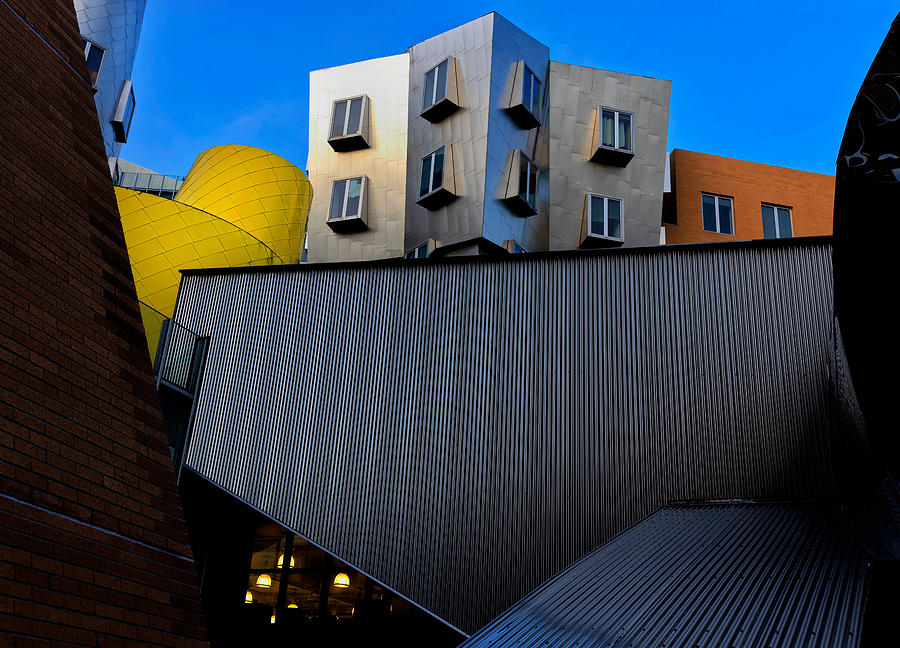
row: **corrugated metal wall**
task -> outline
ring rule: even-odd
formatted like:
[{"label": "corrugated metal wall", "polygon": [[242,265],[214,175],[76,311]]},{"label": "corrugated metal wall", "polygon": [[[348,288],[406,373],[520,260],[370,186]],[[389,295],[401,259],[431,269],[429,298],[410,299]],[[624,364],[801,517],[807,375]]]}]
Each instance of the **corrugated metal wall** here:
[{"label": "corrugated metal wall", "polygon": [[558,570],[673,499],[811,497],[831,492],[830,446],[833,412],[830,241],[803,241],[646,249],[606,253],[287,268],[185,275],[175,318],[211,341],[186,464],[464,631],[472,633]]}]

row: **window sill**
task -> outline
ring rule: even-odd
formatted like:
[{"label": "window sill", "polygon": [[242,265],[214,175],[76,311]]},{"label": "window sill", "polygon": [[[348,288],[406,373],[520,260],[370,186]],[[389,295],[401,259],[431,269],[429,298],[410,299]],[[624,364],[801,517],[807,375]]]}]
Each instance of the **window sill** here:
[{"label": "window sill", "polygon": [[606,248],[622,246],[624,243],[624,238],[619,239],[600,235],[588,234],[586,238],[581,242],[580,247],[583,248]]},{"label": "window sill", "polygon": [[348,135],[338,136],[330,138],[327,141],[335,152],[345,152],[369,148],[369,145],[361,133],[354,133]]},{"label": "window sill", "polygon": [[443,186],[429,193],[418,198],[416,202],[423,207],[432,211],[441,208],[458,197]]},{"label": "window sill", "polygon": [[459,106],[450,99],[446,97],[427,108],[420,113],[421,117],[432,123],[438,123],[458,110]]},{"label": "window sill", "polygon": [[627,166],[635,155],[633,151],[627,151],[611,147],[601,146],[595,150],[590,159],[591,162],[606,164],[623,168]]},{"label": "window sill", "polygon": [[521,217],[529,217],[537,214],[537,209],[533,207],[524,199],[519,194],[502,200],[514,215]]},{"label": "window sill", "polygon": [[519,127],[524,130],[531,130],[541,125],[540,121],[524,104],[520,103],[506,109],[506,112]]},{"label": "window sill", "polygon": [[362,216],[352,216],[339,219],[330,219],[325,222],[335,233],[352,233],[367,230],[368,228],[366,221]]}]

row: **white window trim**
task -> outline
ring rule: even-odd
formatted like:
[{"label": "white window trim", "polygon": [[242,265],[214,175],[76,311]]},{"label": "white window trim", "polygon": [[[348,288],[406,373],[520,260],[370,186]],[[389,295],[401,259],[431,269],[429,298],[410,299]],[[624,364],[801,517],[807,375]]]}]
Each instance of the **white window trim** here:
[{"label": "white window trim", "polygon": [[91,85],[95,88],[98,86],[106,60],[107,54],[107,49],[82,36],[81,37],[85,42],[84,52],[85,60],[86,61],[91,48],[95,47],[101,50],[103,53],[101,57],[100,65],[97,71],[97,78]]},{"label": "white window trim", "polygon": [[[339,178],[332,180],[332,190],[329,203],[328,221],[337,221],[362,217],[363,200],[367,186],[367,180],[366,176],[349,176],[351,177]],[[347,216],[346,212],[349,199],[349,181],[354,180],[361,180],[361,185],[358,209],[356,214]],[[336,183],[343,181],[348,183],[347,188],[344,193],[342,208],[340,217],[335,218],[331,216],[331,208],[333,201],[333,194]]]},{"label": "white window trim", "polygon": [[[600,106],[598,115],[599,121],[599,125],[598,129],[599,133],[598,143],[601,148],[620,151],[624,153],[634,153],[634,145],[635,123],[634,113],[627,111],[619,110],[605,106]],[[603,145],[603,111],[609,111],[615,113],[614,126],[614,146]],[[631,141],[628,149],[619,148],[619,118],[622,114],[631,116],[631,127],[629,131]]]},{"label": "white window trim", "polygon": [[[362,123],[366,107],[366,95],[356,96],[334,100],[332,105],[331,118],[329,124],[329,139],[362,134]],[[348,133],[347,130],[349,124],[350,112],[350,102],[356,99],[362,99],[360,111],[358,127],[356,131]],[[332,135],[337,103],[347,102],[347,108],[345,111],[344,122],[341,134],[336,135]]]},{"label": "white window trim", "polygon": [[[427,242],[415,247],[405,254],[405,258],[408,259],[428,258],[428,242]],[[419,257],[418,254],[421,250],[425,250],[425,254]]]},{"label": "white window trim", "polygon": [[[451,69],[449,56],[423,74],[423,102],[422,111],[425,111],[437,104],[439,100],[444,100],[447,96],[447,86],[450,80]],[[445,81],[445,85],[442,96],[438,97],[438,76],[437,69],[446,62],[447,64],[447,73]],[[426,80],[429,73],[435,72],[431,103],[426,105],[425,88],[428,86]]]},{"label": "white window trim", "polygon": [[[624,199],[593,193],[587,193],[588,209],[588,214],[587,231],[589,236],[598,237],[616,241],[624,241],[625,218],[624,215]],[[608,205],[610,200],[619,202],[620,208],[619,212],[621,237],[612,236],[608,234],[609,227],[608,220]],[[592,231],[593,216],[592,211],[593,197],[603,198],[603,233],[599,234]]]},{"label": "white window trim", "polygon": [[[775,234],[776,234],[775,238],[793,238],[793,220],[792,207],[770,203],[762,202],[760,207],[770,207],[775,210],[774,217]],[[791,227],[791,237],[782,237],[780,231],[779,219],[777,209],[788,210]]]},{"label": "white window trim", "polygon": [[[429,190],[425,193],[420,193],[417,198],[421,199],[444,187],[447,168],[447,162],[446,147],[443,146],[422,158],[420,165],[418,181],[420,191],[421,189],[421,174],[424,167],[424,162],[430,158],[432,159],[431,170],[429,177]],[[433,187],[434,179],[434,158],[438,152],[444,152],[443,158],[444,164],[442,174],[441,186]]]},{"label": "white window trim", "polygon": [[[704,192],[701,192],[701,224],[703,231],[706,231],[728,236],[735,236],[734,201],[732,197]],[[703,196],[708,196],[715,199],[714,203],[716,219],[716,230],[706,230],[703,218]],[[726,199],[730,201],[731,205],[731,233],[725,233],[721,231],[721,226],[719,210],[719,199]]]}]

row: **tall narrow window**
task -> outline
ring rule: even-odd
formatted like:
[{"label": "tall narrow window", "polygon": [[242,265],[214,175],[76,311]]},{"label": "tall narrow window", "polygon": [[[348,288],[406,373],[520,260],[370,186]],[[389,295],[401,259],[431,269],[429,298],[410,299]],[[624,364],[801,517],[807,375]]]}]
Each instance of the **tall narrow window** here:
[{"label": "tall narrow window", "polygon": [[732,200],[731,198],[709,194],[701,194],[703,230],[718,233],[731,235],[734,233],[733,228],[733,219]]},{"label": "tall narrow window", "polygon": [[423,111],[436,104],[447,96],[447,83],[449,67],[449,59],[442,62],[427,72],[425,76],[425,88],[423,102]]},{"label": "tall narrow window", "polygon": [[537,211],[537,198],[536,200],[538,177],[538,168],[533,164],[522,154],[520,157],[519,182],[519,196],[531,209],[535,214]]},{"label": "tall narrow window", "polygon": [[762,210],[763,230],[764,238],[788,238],[792,237],[792,216],[790,208],[772,205],[762,204]]},{"label": "tall narrow window", "polygon": [[126,142],[129,133],[135,106],[135,101],[132,83],[127,80],[123,82],[111,123],[115,134],[116,141],[123,143]]},{"label": "tall narrow window", "polygon": [[588,232],[591,236],[607,238],[623,241],[622,213],[622,200],[594,194],[588,194]]},{"label": "tall narrow window", "polygon": [[423,159],[420,186],[419,197],[421,198],[439,189],[443,186],[444,172],[444,149],[443,147]]},{"label": "tall narrow window", "polygon": [[524,66],[523,81],[522,87],[523,91],[522,103],[536,119],[540,120],[541,114],[541,83],[528,67]]},{"label": "tall narrow window", "polygon": [[98,79],[105,53],[105,49],[90,41],[82,39],[82,43],[92,86],[96,87]]}]

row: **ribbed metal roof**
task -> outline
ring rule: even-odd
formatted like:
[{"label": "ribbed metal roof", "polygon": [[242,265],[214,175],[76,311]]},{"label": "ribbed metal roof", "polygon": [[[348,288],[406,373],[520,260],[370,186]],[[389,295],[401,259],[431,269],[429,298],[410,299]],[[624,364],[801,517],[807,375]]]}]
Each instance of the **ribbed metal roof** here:
[{"label": "ribbed metal roof", "polygon": [[727,504],[668,506],[614,538],[539,587],[462,645],[466,648],[589,646],[761,647],[858,646],[868,579],[868,558],[833,510],[809,504]]}]

